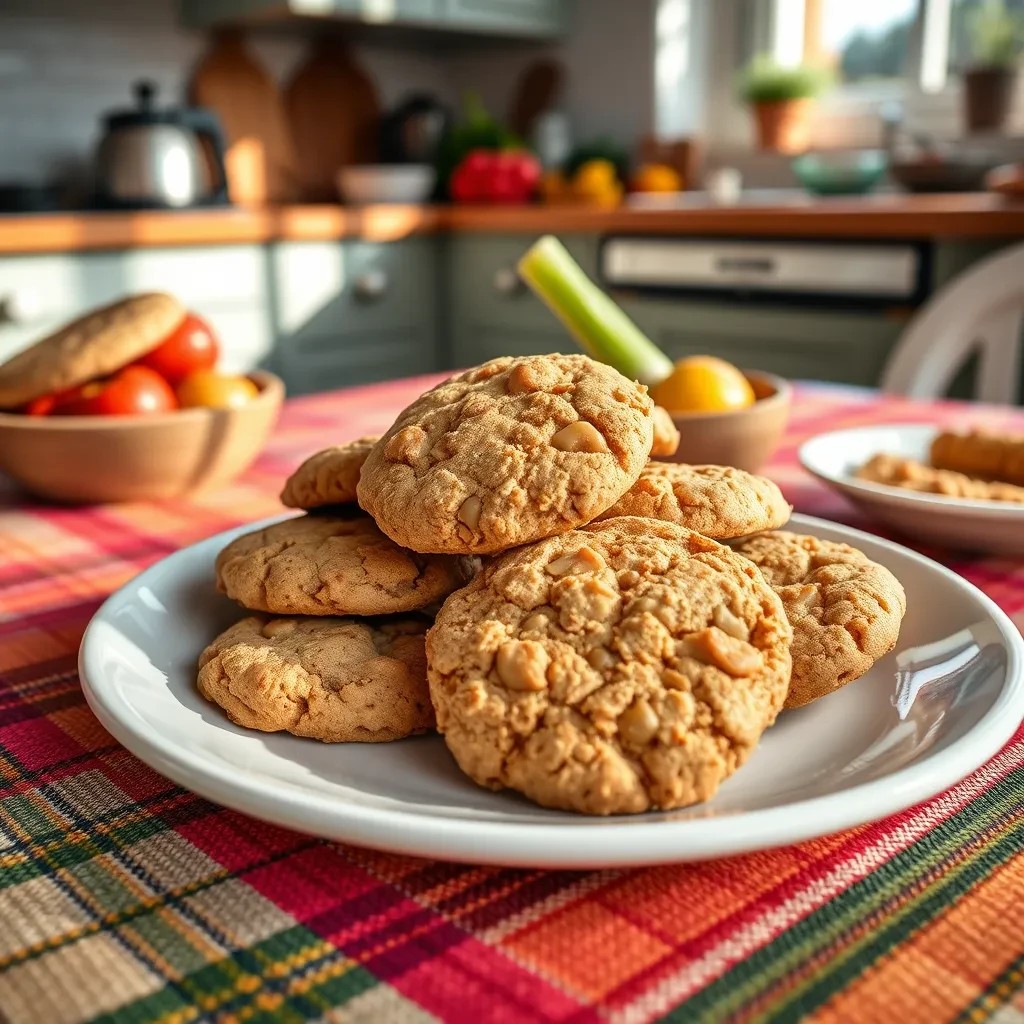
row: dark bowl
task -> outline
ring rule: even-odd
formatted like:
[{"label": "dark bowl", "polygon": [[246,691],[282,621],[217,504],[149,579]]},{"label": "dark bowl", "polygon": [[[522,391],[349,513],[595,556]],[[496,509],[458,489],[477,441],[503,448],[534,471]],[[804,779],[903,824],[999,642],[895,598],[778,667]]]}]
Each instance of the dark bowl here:
[{"label": "dark bowl", "polygon": [[996,163],[992,160],[941,160],[935,161],[920,160],[916,161],[893,162],[890,167],[891,176],[907,191],[932,193],[981,191],[985,188],[985,175]]}]

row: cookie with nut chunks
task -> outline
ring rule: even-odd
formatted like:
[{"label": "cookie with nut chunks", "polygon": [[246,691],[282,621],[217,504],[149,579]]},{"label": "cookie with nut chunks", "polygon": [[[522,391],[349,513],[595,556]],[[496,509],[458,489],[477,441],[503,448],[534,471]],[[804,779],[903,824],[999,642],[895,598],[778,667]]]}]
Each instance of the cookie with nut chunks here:
[{"label": "cookie with nut chunks", "polygon": [[672,522],[717,540],[732,540],[779,527],[788,521],[792,509],[775,483],[766,478],[733,467],[710,465],[693,465],[652,461],[642,471],[638,480],[600,519],[622,516],[640,516]]},{"label": "cookie with nut chunks", "polygon": [[799,707],[830,694],[866,673],[877,660],[895,647],[906,608],[905,591],[892,572],[849,545],[785,531],[773,531],[736,544],[735,550],[755,563],[779,595],[793,629],[792,657],[793,661],[792,678],[785,704],[787,708]]},{"label": "cookie with nut chunks", "polygon": [[218,555],[215,565],[218,589],[248,609],[283,615],[380,615],[422,609],[443,598],[469,580],[475,571],[474,560],[452,556],[424,555],[400,548],[377,528],[372,519],[358,511],[351,515],[306,515],[284,520],[235,538]]},{"label": "cookie with nut chunks", "polygon": [[319,451],[307,458],[287,479],[281,494],[281,501],[285,506],[309,510],[329,506],[355,503],[360,471],[370,451],[379,439],[379,436],[369,436]]},{"label": "cookie with nut chunks", "polygon": [[448,598],[427,638],[428,679],[440,731],[461,769],[483,787],[516,789],[541,805],[593,814],[627,813],[678,807],[710,798],[723,780],[743,763],[782,706],[789,684],[791,631],[779,599],[750,561],[698,534],[668,523],[624,516],[516,549],[489,561],[473,583]]},{"label": "cookie with nut chunks", "polygon": [[582,354],[497,358],[435,387],[409,406],[369,454],[357,485],[359,503],[396,543],[420,552],[494,553],[588,523],[607,508],[635,482],[650,453],[653,440],[653,404],[644,387]]},{"label": "cookie with nut chunks", "polygon": [[316,618],[312,619],[282,618],[267,620],[253,615],[235,624],[215,639],[200,656],[197,685],[201,694],[224,709],[230,720],[244,727],[267,732],[282,731],[326,742],[385,742],[432,729],[434,717],[426,684],[424,642],[428,619],[412,616],[377,619]]}]

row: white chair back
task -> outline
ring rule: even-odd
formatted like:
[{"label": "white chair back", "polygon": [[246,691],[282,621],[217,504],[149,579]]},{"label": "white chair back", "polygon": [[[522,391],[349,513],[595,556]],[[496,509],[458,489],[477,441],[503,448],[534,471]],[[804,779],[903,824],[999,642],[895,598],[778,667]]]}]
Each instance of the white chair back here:
[{"label": "white chair back", "polygon": [[974,398],[980,401],[1011,404],[1016,403],[1021,379],[1021,330],[1024,317],[1024,244],[1019,244],[986,257],[950,282],[923,306],[900,338],[882,373],[882,391],[923,399],[944,397],[957,372],[975,351],[980,356]]}]

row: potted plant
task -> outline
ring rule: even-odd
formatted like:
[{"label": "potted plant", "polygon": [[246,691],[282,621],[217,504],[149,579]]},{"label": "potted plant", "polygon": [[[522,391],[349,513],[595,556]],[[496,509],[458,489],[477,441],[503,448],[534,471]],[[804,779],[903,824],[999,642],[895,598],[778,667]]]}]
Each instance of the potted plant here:
[{"label": "potted plant", "polygon": [[977,12],[970,25],[970,33],[974,63],[963,72],[965,115],[968,132],[999,131],[1004,127],[1008,118],[1016,84],[1018,61],[1024,41],[1024,27],[1018,17],[1003,9],[988,5]]},{"label": "potted plant", "polygon": [[809,117],[814,98],[821,89],[823,78],[818,70],[804,66],[784,67],[767,57],[761,56],[755,58],[742,73],[740,83],[740,96],[753,108],[759,148],[789,153],[799,152],[807,147],[809,132]]}]

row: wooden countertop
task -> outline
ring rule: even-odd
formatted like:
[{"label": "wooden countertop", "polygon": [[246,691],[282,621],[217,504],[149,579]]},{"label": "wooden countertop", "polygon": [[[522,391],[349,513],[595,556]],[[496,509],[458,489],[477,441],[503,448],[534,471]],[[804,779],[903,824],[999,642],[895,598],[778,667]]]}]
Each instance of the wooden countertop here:
[{"label": "wooden countertop", "polygon": [[836,199],[787,198],[786,202],[719,207],[700,206],[660,209],[625,207],[613,210],[539,205],[524,207],[373,206],[358,209],[338,206],[293,206],[255,210],[232,209],[126,213],[112,212],[0,215],[0,254],[80,251],[137,247],[332,240],[354,238],[387,242],[412,235],[453,232],[524,233],[617,233],[710,235],[740,237],[914,238],[972,239],[1024,237],[1024,205],[987,193],[924,196],[888,194],[866,197]]}]

